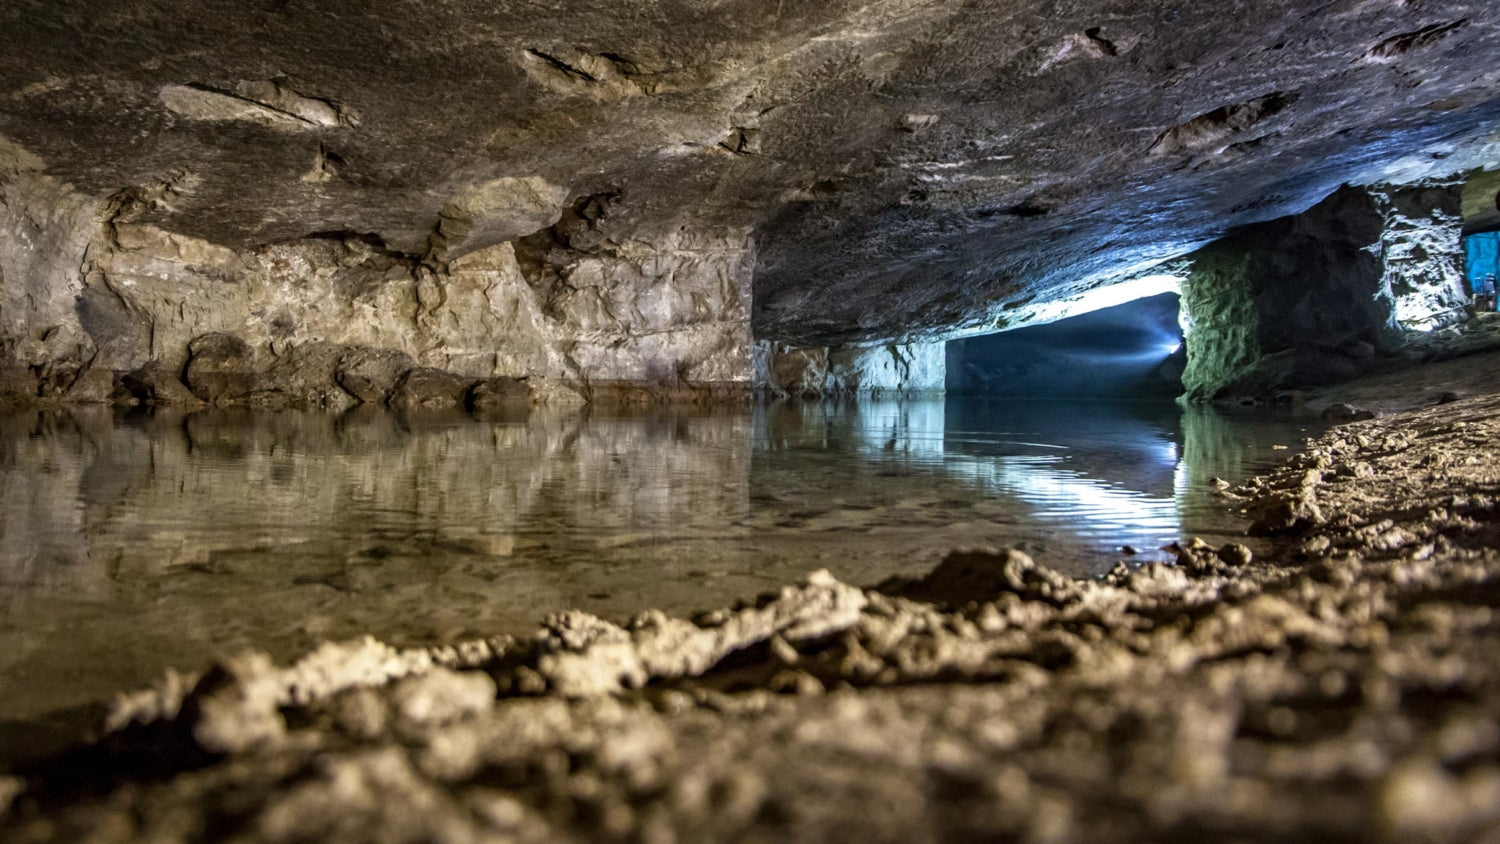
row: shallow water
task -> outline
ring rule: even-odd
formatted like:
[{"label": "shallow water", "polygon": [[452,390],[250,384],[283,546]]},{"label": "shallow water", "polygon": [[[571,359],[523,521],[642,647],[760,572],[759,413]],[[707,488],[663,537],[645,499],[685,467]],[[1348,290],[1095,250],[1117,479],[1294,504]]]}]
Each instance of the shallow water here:
[{"label": "shallow water", "polygon": [[152,680],[167,666],[201,668],[213,653],[253,645],[285,658],[322,640],[369,632],[397,644],[529,632],[545,613],[573,606],[618,619],[652,606],[679,612],[718,606],[825,568],[853,584],[924,570],[957,545],[1016,545],[1052,567],[1084,576],[1111,568],[1126,543],[1148,552],[1187,534],[1222,541],[1245,526],[1207,493],[1210,477],[1239,481],[1284,460],[1321,427],[1315,420],[1149,404],[953,400],[770,405],[726,411],[538,412],[525,419],[485,420],[453,415],[255,413],[234,411],[122,416],[100,409],[0,417],[0,724],[15,725]]}]

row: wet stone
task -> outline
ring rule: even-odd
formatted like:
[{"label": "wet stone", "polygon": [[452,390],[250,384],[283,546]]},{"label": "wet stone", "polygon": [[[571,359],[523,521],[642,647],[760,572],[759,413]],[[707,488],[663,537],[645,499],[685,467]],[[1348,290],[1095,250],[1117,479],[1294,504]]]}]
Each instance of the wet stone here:
[{"label": "wet stone", "polygon": [[189,344],[189,358],[183,379],[195,396],[208,403],[221,403],[244,397],[258,389],[258,379],[252,351],[244,341],[230,334],[214,333],[200,336]]},{"label": "wet stone", "polygon": [[402,374],[415,367],[415,363],[409,355],[398,351],[355,348],[345,353],[337,364],[335,378],[340,387],[362,403],[379,404],[386,401]]},{"label": "wet stone", "polygon": [[141,402],[162,405],[201,405],[202,401],[184,384],[178,374],[161,361],[152,361],[144,366],[123,376],[122,382],[131,395]]},{"label": "wet stone", "polygon": [[397,381],[388,401],[391,408],[399,410],[425,408],[429,409],[463,407],[473,381],[446,371],[430,368],[416,368],[408,371]]}]

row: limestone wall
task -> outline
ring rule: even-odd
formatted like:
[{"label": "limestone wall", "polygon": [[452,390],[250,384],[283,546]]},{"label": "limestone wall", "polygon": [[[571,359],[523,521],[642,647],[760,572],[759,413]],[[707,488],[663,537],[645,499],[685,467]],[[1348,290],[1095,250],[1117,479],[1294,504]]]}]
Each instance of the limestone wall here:
[{"label": "limestone wall", "polygon": [[1451,182],[1429,182],[1405,186],[1344,187],[1305,213],[1248,227],[1193,254],[1182,296],[1188,358],[1183,380],[1186,393],[1192,399],[1264,394],[1331,383],[1357,377],[1400,348],[1405,334],[1435,330],[1465,320],[1468,301],[1461,277],[1459,185]]},{"label": "limestone wall", "polygon": [[1461,245],[1463,224],[1461,205],[1462,181],[1441,181],[1407,185],[1378,185],[1367,188],[1383,219],[1380,252],[1385,267],[1381,295],[1390,298],[1398,327],[1405,331],[1430,331],[1461,322],[1467,317],[1465,309],[1469,301],[1463,278]]},{"label": "limestone wall", "polygon": [[762,341],[755,344],[755,381],[757,390],[774,396],[812,398],[859,394],[864,395],[941,393],[945,390],[946,360],[943,343],[911,344],[891,344],[863,347],[825,348],[798,348],[772,341]]},{"label": "limestone wall", "polygon": [[[108,399],[113,375],[155,366],[153,399],[190,396],[160,384],[184,372],[194,339],[213,334],[231,335],[245,344],[230,364],[242,381],[238,392],[196,397],[234,401],[256,394],[260,403],[341,404],[357,400],[339,389],[340,362],[350,354],[386,354],[399,363],[387,375],[386,394],[405,368],[432,368],[469,379],[526,378],[538,397],[713,393],[748,392],[750,385],[749,297],[753,255],[748,231],[680,229],[655,239],[616,243],[592,234],[608,203],[589,196],[556,213],[540,232],[463,251],[453,248],[457,231],[439,222],[427,253],[413,254],[389,249],[378,238],[353,232],[324,233],[247,250],[231,249],[140,221],[185,186],[172,181],[95,200],[42,173],[40,162],[12,144],[0,148],[0,363],[10,397]],[[76,386],[86,372],[100,377]]]},{"label": "limestone wall", "polygon": [[1464,221],[1464,232],[1468,234],[1492,231],[1500,229],[1500,168],[1470,173],[1464,183],[1462,190],[1462,213]]}]

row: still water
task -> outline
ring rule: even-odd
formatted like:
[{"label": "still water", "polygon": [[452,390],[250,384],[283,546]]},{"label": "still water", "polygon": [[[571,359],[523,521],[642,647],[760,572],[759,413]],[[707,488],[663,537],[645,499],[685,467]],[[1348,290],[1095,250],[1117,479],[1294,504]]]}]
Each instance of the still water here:
[{"label": "still water", "polygon": [[1082,576],[1108,570],[1127,544],[1149,552],[1186,534],[1222,541],[1244,527],[1207,489],[1213,476],[1237,481],[1284,460],[1318,429],[1316,420],[1137,403],[987,402],[955,400],[757,406],[727,411],[537,412],[524,419],[480,420],[461,415],[322,414],[209,411],[185,415],[118,415],[102,409],[0,417],[0,742],[10,727],[150,681],[169,665],[198,669],[215,653],[255,645],[283,659],[322,640],[370,633],[396,644],[457,640],[500,632],[526,634],[545,613],[574,606],[617,619],[654,606],[676,613],[722,605],[824,568],[858,585],[927,569],[953,546],[1017,546],[1055,568]]}]

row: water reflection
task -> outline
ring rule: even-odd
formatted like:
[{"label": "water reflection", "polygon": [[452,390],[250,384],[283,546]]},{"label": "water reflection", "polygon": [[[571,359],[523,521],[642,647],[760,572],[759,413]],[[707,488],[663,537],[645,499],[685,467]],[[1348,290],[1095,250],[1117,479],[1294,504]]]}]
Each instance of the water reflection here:
[{"label": "water reflection", "polygon": [[200,665],[214,652],[252,644],[286,656],[316,642],[369,631],[395,642],[449,640],[500,631],[524,633],[547,611],[576,606],[618,618],[652,606],[678,612],[720,604],[824,567],[855,583],[921,570],[955,545],[1020,545],[1055,566],[1081,574],[1107,569],[1127,542],[1147,550],[1186,533],[1229,533],[1240,527],[1202,492],[1210,476],[1242,477],[1285,457],[1307,432],[1306,422],[1182,411],[1174,405],[953,401],[773,405],[720,413],[671,410],[631,415],[539,412],[526,418],[476,420],[463,415],[319,414],[234,412],[116,416],[99,409],[0,418],[0,719],[27,717],[145,681],[168,665]]},{"label": "water reflection", "polygon": [[835,405],[790,405],[766,408],[755,428],[759,437],[751,485],[760,504],[804,504],[819,518],[770,523],[788,527],[885,533],[901,527],[926,528],[921,537],[955,543],[1013,545],[1044,555],[1049,564],[1080,574],[1107,569],[1126,543],[1146,552],[1146,558],[1165,558],[1159,547],[1190,533],[1222,539],[1242,528],[1209,493],[1215,476],[1237,481],[1280,462],[1319,428],[1317,422],[1267,410],[1226,413],[1210,408],[1183,408],[1171,402],[1035,401],[952,399],[945,402],[864,402]]}]

